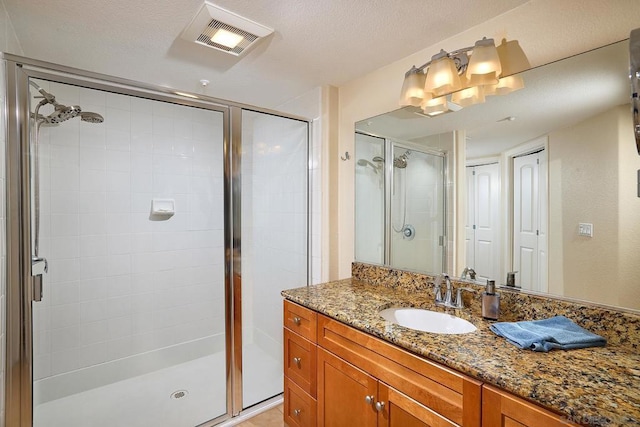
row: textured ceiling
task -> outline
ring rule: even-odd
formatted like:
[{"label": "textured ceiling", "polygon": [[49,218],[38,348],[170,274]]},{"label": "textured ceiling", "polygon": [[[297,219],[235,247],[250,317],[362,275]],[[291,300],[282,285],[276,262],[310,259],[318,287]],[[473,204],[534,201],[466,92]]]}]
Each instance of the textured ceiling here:
[{"label": "textured ceiling", "polygon": [[[263,40],[248,53],[239,58],[180,39],[180,34],[203,4],[202,0],[153,1],[149,0],[3,0],[25,56],[64,65],[174,88],[267,107],[274,107],[317,86],[329,84],[337,86],[497,16],[526,2],[522,0],[218,0],[212,3],[274,29],[275,33]],[[205,90],[199,86],[201,78],[212,82]]]}]

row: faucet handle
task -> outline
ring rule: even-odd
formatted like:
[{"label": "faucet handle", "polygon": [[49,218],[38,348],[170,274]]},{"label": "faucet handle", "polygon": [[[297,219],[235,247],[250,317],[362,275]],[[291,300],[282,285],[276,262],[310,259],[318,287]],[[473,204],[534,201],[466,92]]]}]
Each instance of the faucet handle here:
[{"label": "faucet handle", "polygon": [[455,308],[459,309],[463,309],[464,305],[462,297],[462,291],[474,292],[475,290],[471,288],[465,288],[461,287],[457,289],[457,291],[455,304]]},{"label": "faucet handle", "polygon": [[434,281],[434,287],[435,303],[439,303],[443,302],[441,290],[442,281],[443,277],[440,273],[439,275],[437,275]]}]

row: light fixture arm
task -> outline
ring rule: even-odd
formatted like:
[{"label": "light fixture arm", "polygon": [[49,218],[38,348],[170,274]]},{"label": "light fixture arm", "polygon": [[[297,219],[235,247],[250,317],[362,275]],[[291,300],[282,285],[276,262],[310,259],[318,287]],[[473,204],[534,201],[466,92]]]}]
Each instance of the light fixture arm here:
[{"label": "light fixture arm", "polygon": [[[442,51],[448,57],[453,60],[456,65],[456,68],[458,72],[458,75],[462,75],[465,72],[469,62],[469,52],[473,51],[473,46],[455,50],[451,52]],[[419,67],[415,67],[417,71],[421,72],[425,72],[429,67],[433,61],[431,60]]]}]

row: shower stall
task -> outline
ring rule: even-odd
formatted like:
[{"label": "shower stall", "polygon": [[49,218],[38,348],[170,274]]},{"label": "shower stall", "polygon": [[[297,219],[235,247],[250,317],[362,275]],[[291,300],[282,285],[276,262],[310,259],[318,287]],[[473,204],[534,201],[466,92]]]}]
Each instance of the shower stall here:
[{"label": "shower stall", "polygon": [[309,120],[193,94],[193,98],[174,94],[171,90],[5,55],[7,99],[7,320],[6,423],[12,426],[208,426],[224,421],[250,407],[269,402],[283,392],[281,289],[309,284]]},{"label": "shower stall", "polygon": [[398,141],[358,131],[355,136],[356,143],[355,188],[355,257],[357,261],[391,266],[397,268],[426,272],[438,273],[446,271],[446,188],[445,184],[446,166],[446,157],[444,153],[413,143]]}]

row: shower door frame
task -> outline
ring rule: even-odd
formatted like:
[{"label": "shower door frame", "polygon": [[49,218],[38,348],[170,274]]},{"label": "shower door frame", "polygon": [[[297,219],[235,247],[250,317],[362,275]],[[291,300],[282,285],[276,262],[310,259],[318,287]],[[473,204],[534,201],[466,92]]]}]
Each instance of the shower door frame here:
[{"label": "shower door frame", "polygon": [[[239,414],[242,410],[241,311],[237,307],[241,299],[236,297],[241,291],[241,273],[239,259],[242,244],[235,244],[233,240],[240,237],[241,215],[239,202],[241,197],[240,185],[242,110],[249,110],[300,121],[307,123],[308,158],[312,156],[311,143],[312,121],[306,118],[199,94],[173,90],[169,88],[87,71],[0,52],[5,68],[5,81],[7,97],[4,120],[7,124],[6,155],[6,276],[5,316],[6,320],[5,393],[5,424],[17,427],[33,427],[33,324],[32,320],[33,280],[31,273],[32,240],[31,219],[31,169],[29,117],[30,113],[29,78],[39,78],[56,82],[223,113],[224,258],[225,285],[226,413],[201,425],[211,426]],[[307,249],[311,249],[310,205],[311,169],[307,166]],[[310,251],[307,255],[307,286],[310,282]]]}]

